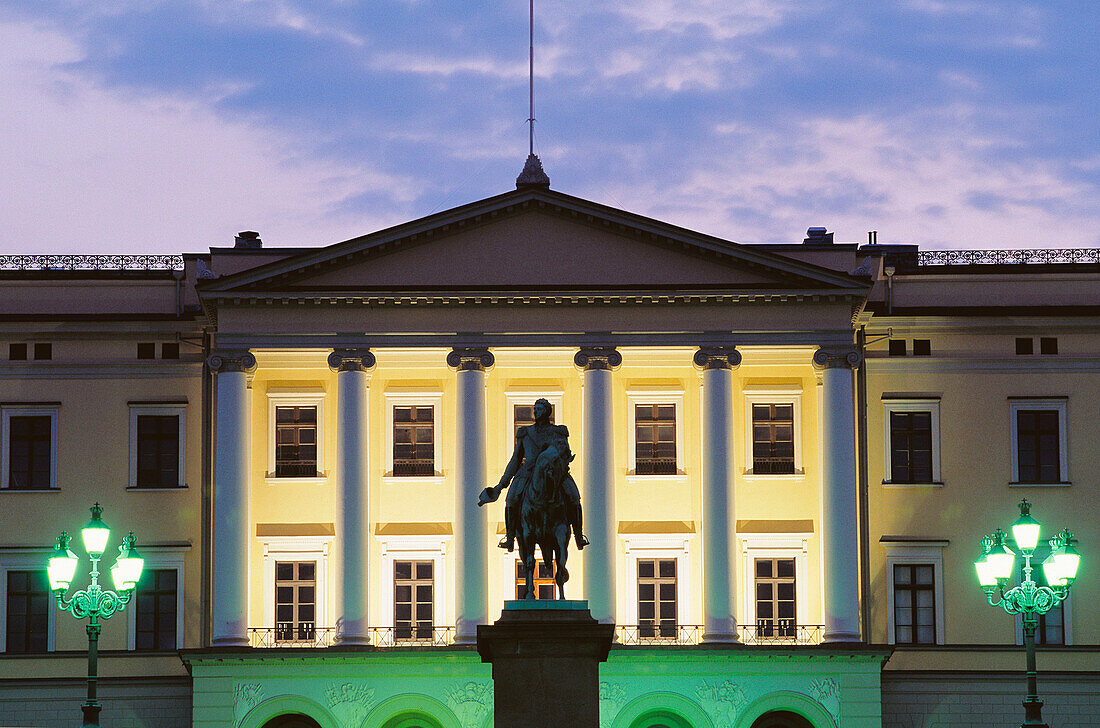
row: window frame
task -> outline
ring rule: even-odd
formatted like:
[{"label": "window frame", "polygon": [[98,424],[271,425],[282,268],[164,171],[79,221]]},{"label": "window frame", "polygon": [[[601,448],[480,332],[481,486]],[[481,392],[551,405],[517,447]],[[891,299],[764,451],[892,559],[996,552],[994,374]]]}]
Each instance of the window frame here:
[{"label": "window frame", "polygon": [[[742,471],[742,476],[747,480],[802,480],[805,476],[803,457],[802,416],[802,391],[801,387],[783,388],[759,388],[749,387],[744,390],[745,416],[744,461],[747,465]],[[794,472],[785,474],[755,473],[753,469],[753,428],[752,409],[754,404],[792,404],[794,459]]]},{"label": "window frame", "polygon": [[383,625],[392,630],[396,638],[394,561],[433,561],[433,612],[434,616],[433,639],[436,630],[453,625],[455,619],[453,601],[448,579],[447,547],[453,536],[449,534],[418,534],[413,535],[389,534],[376,536],[382,548],[381,561],[384,600]]},{"label": "window frame", "polygon": [[[622,618],[621,624],[638,627],[638,570],[637,565],[639,560],[658,559],[675,559],[677,563],[677,627],[701,624],[701,617],[693,600],[694,589],[690,547],[695,534],[691,533],[669,534],[619,534],[624,545],[623,556],[625,561],[623,573],[630,597],[617,610]],[[514,572],[509,576],[514,578]]]},{"label": "window frame", "polygon": [[[382,479],[383,484],[442,484],[445,476],[443,469],[443,445],[440,426],[444,416],[442,391],[437,389],[417,389],[413,390],[391,389],[384,392],[386,426],[385,431],[385,468]],[[403,406],[433,407],[433,438],[434,474],[430,476],[397,476],[393,475],[394,425],[394,408]]]},{"label": "window frame", "polygon": [[263,629],[275,630],[275,565],[277,561],[316,561],[316,611],[315,630],[334,628],[334,620],[330,612],[329,595],[329,558],[334,536],[315,536],[257,536],[263,547],[262,567],[263,579]]},{"label": "window frame", "polygon": [[[935,640],[933,645],[945,645],[943,565],[943,549],[949,544],[947,540],[940,541],[894,541],[881,543],[886,548],[885,565],[887,644],[897,645],[895,633],[894,608],[894,565],[932,565],[935,620]],[[918,648],[929,647],[926,643],[902,643],[898,646]]]},{"label": "window frame", "polygon": [[[186,402],[166,402],[164,403],[129,403],[129,481],[127,490],[136,491],[162,491],[187,488],[186,475]],[[178,442],[177,469],[179,483],[175,486],[159,487],[137,486],[138,466],[138,420],[139,416],[176,416],[178,420]]]},{"label": "window frame", "polygon": [[[154,546],[140,545],[140,551],[145,559],[145,569],[176,570],[176,649],[184,649],[185,574],[185,556],[190,547]],[[140,650],[136,649],[137,619],[136,594],[134,604],[127,609],[127,650],[142,653],[156,654],[157,650]]]},{"label": "window frame", "polygon": [[[663,388],[659,389],[641,388],[627,388],[626,392],[628,425],[627,430],[628,441],[626,482],[631,483],[652,483],[657,482],[687,483],[687,476],[685,466],[684,439],[685,422],[684,417],[684,390]],[[637,448],[636,433],[636,405],[670,405],[674,406],[676,458],[676,474],[637,474],[636,469]]]},{"label": "window frame", "polygon": [[[8,571],[24,571],[45,570],[45,562],[52,551],[40,548],[9,549],[0,553],[0,655],[7,655],[7,629]],[[55,608],[56,598],[54,592],[50,592],[48,601],[47,634],[47,642],[46,653],[55,652],[56,614],[58,610]],[[14,653],[12,654],[39,655],[44,653]]]},{"label": "window frame", "polygon": [[515,405],[532,405],[538,398],[543,398],[549,401],[553,408],[555,425],[564,425],[563,409],[564,391],[539,388],[524,389],[516,388],[507,390],[504,394],[506,411],[504,420],[509,424],[505,433],[506,440],[504,444],[506,456],[510,458],[515,445]]},{"label": "window frame", "polygon": [[[326,482],[329,471],[324,444],[325,440],[325,401],[326,393],[323,388],[292,388],[275,387],[267,389],[268,409],[267,433],[268,437],[268,463],[264,481],[269,485],[284,485],[321,484]],[[317,407],[316,436],[317,458],[316,475],[312,477],[276,477],[277,425],[276,409],[280,407]]]},{"label": "window frame", "polygon": [[796,607],[796,639],[799,633],[797,627],[810,626],[809,615],[809,600],[808,542],[813,533],[792,532],[788,533],[738,533],[737,537],[741,542],[741,612],[745,624],[755,627],[757,623],[755,591],[755,562],[756,558],[771,559],[793,559],[795,563]]},{"label": "window frame", "polygon": [[[58,420],[59,404],[26,403],[0,405],[0,490],[8,490],[14,492],[36,493],[58,491],[57,474],[58,448]],[[42,416],[50,416],[50,484],[48,488],[37,488],[27,489],[10,487],[11,437],[10,418],[23,416],[35,417]]]},{"label": "window frame", "polygon": [[[883,399],[883,446],[884,465],[882,486],[897,488],[939,488],[944,486],[941,469],[940,418],[940,398],[936,397],[923,398]],[[892,439],[891,414],[896,413],[929,412],[931,424],[931,482],[893,482],[892,465]]]},{"label": "window frame", "polygon": [[[1064,487],[1072,485],[1068,471],[1069,458],[1068,447],[1068,397],[1058,397],[1032,398],[1026,397],[1009,397],[1011,462],[1011,487]],[[1058,413],[1059,466],[1059,482],[1041,482],[1021,481],[1019,475],[1019,454],[1018,415],[1019,411],[1054,411]]]}]

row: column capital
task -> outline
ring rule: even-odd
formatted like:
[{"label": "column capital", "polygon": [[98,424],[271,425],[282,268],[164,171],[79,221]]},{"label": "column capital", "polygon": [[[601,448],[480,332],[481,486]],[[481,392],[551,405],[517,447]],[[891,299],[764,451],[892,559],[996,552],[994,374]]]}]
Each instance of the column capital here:
[{"label": "column capital", "polygon": [[736,369],[742,361],[742,354],[732,347],[700,347],[693,357],[693,364],[700,369]]},{"label": "column capital", "polygon": [[484,371],[492,367],[495,363],[495,356],[486,348],[467,348],[455,347],[447,356],[447,365],[459,371]]},{"label": "column capital", "polygon": [[210,370],[215,373],[228,372],[240,372],[251,373],[256,369],[257,363],[255,356],[249,351],[232,351],[220,350],[214,352],[207,358],[206,363]]},{"label": "column capital", "polygon": [[574,355],[574,362],[577,367],[583,370],[614,370],[622,364],[622,357],[615,347],[583,347]]},{"label": "column capital", "polygon": [[328,366],[334,372],[357,371],[368,371],[376,365],[376,356],[367,349],[335,349],[328,356]]},{"label": "column capital", "polygon": [[845,367],[853,369],[861,365],[863,358],[859,351],[854,348],[846,348],[842,349],[818,349],[813,356],[813,363],[815,367],[825,369]]}]

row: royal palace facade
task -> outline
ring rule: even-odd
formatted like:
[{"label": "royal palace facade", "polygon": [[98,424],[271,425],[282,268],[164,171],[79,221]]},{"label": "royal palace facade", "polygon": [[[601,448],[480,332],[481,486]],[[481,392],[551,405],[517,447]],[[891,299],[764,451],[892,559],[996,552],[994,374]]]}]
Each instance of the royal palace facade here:
[{"label": "royal palace facade", "polygon": [[[503,502],[478,507],[477,493],[498,481],[536,398],[549,400],[554,422],[568,428],[590,547],[570,553],[567,596],[587,600],[595,618],[616,624],[616,641],[599,677],[602,728],[929,727],[1018,723],[1025,691],[1020,621],[989,606],[973,575],[980,537],[1014,521],[1025,496],[1050,536],[1068,526],[1085,558],[1070,599],[1043,617],[1038,634],[1039,686],[1048,723],[1064,727],[1093,725],[1100,702],[1100,627],[1087,608],[1100,594],[1088,563],[1099,542],[1100,260],[1096,251],[921,251],[915,246],[841,244],[817,227],[798,245],[740,245],[563,194],[538,184],[323,248],[272,248],[245,232],[230,246],[179,256],[0,256],[0,508],[0,726],[75,725],[85,688],[87,640],[81,623],[57,609],[42,569],[58,532],[79,530],[97,501],[114,536],[133,530],[147,567],[134,599],[102,628],[99,663],[103,726],[120,727],[489,728],[493,683],[474,646],[477,625],[493,622],[524,576],[514,554],[502,550]],[[550,574],[538,573],[539,596],[551,597]],[[88,582],[84,559],[73,588]]]}]

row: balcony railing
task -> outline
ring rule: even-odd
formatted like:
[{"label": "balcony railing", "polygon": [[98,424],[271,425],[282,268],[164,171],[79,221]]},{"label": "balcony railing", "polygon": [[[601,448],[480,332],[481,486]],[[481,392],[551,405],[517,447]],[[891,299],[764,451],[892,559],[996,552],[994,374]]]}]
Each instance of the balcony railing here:
[{"label": "balcony railing", "polygon": [[917,252],[917,264],[921,266],[1029,264],[1071,264],[1100,263],[1100,249],[1026,249],[1014,250],[1004,249],[982,250],[934,250]]},{"label": "balcony railing", "polygon": [[184,266],[183,255],[44,255],[0,255],[0,270],[38,270],[45,271],[68,270],[136,270],[140,271],[157,270],[182,270]]},{"label": "balcony railing", "polygon": [[677,472],[677,460],[674,458],[637,458],[636,463],[635,474],[640,475],[675,475]]},{"label": "balcony railing", "polygon": [[[338,633],[336,627],[304,627],[300,625],[295,629],[273,628],[249,628],[249,646],[257,648],[326,648],[336,644]],[[455,627],[412,628],[404,627],[373,627],[368,629],[368,642],[370,646],[382,648],[412,646],[445,646],[453,643]]]}]

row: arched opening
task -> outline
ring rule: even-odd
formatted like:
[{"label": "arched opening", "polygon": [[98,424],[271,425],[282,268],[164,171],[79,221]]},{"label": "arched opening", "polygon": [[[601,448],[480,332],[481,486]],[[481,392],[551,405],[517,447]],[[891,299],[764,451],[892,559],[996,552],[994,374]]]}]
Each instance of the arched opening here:
[{"label": "arched opening", "polygon": [[809,722],[806,718],[796,713],[788,711],[769,711],[753,722],[751,728],[814,728],[813,724]]},{"label": "arched opening", "polygon": [[263,728],[322,728],[314,719],[302,714],[285,714],[276,717],[268,721],[264,724]]},{"label": "arched opening", "polygon": [[660,710],[646,713],[641,716],[632,723],[630,728],[694,728],[691,724],[681,716],[671,711]]},{"label": "arched opening", "polygon": [[418,712],[409,712],[397,716],[386,722],[384,728],[442,728],[440,722],[429,716]]}]

